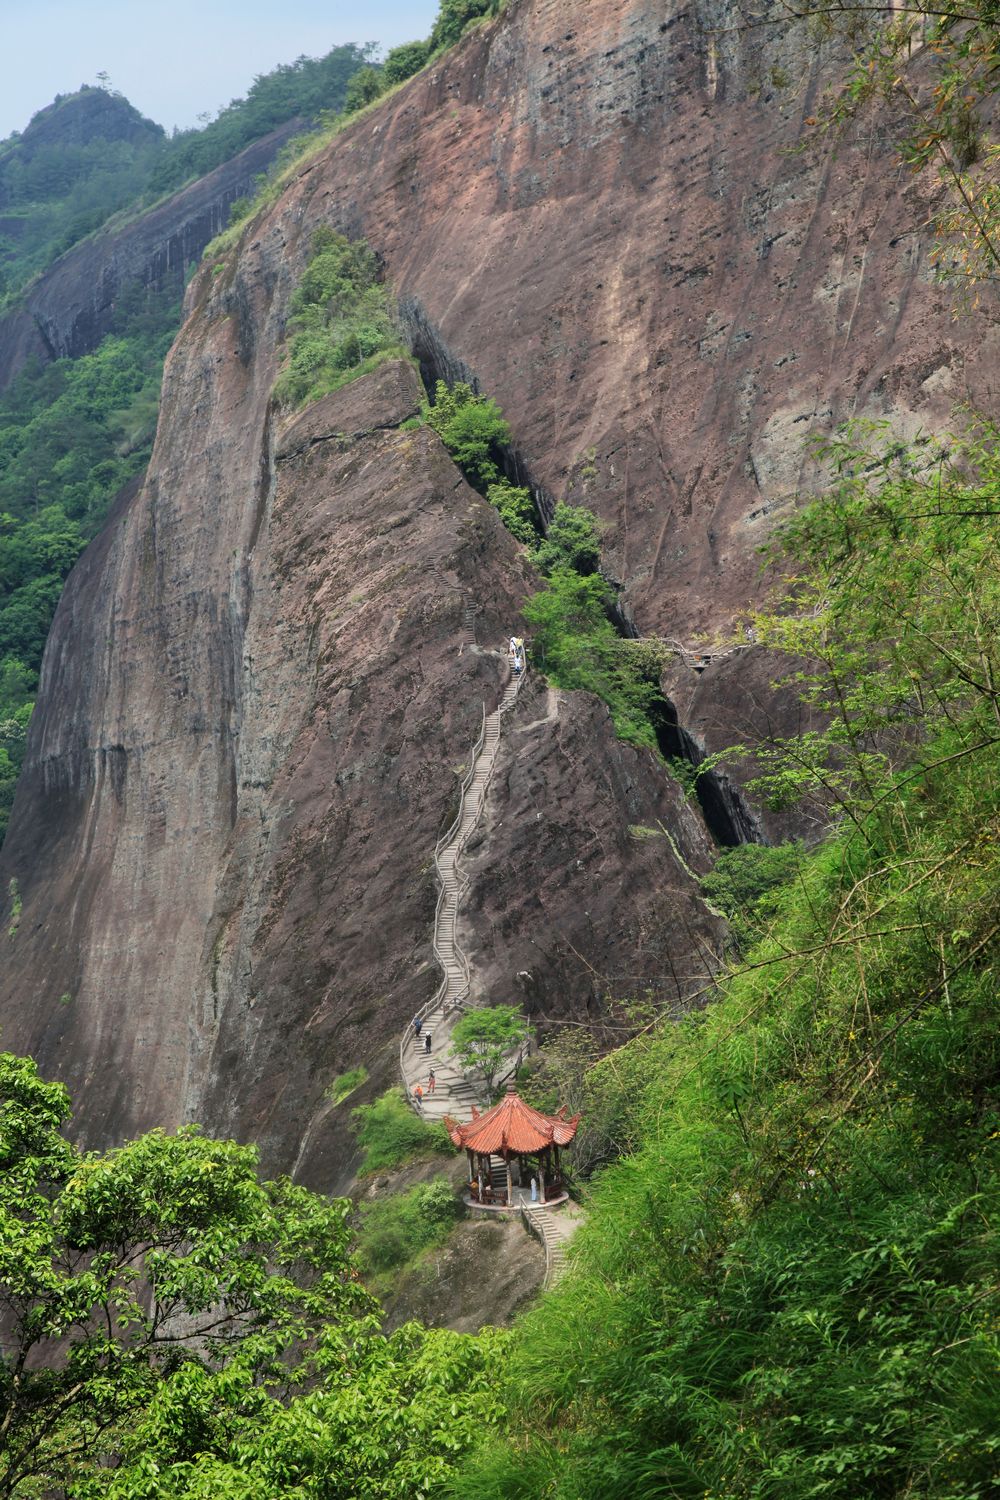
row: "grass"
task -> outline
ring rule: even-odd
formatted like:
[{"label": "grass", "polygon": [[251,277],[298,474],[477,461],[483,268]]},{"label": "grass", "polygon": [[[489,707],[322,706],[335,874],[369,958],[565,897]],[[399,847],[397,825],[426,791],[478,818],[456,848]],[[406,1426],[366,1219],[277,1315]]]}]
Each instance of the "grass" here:
[{"label": "grass", "polygon": [[335,1078],[326,1091],[326,1097],[333,1105],[339,1105],[368,1079],[368,1072],[364,1065],[358,1065]]},{"label": "grass", "polygon": [[464,1212],[461,1202],[446,1177],[438,1177],[428,1183],[418,1185],[402,1193],[361,1205],[355,1254],[365,1279],[378,1279],[412,1264],[428,1251],[442,1245]]}]

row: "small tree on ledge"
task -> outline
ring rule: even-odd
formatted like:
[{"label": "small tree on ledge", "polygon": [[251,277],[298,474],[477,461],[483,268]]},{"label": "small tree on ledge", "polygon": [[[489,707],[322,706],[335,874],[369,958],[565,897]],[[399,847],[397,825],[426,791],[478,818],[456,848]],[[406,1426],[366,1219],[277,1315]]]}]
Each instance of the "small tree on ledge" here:
[{"label": "small tree on ledge", "polygon": [[483,1076],[490,1099],[494,1096],[497,1076],[510,1054],[528,1039],[529,1029],[526,1019],[516,1005],[500,1005],[469,1010],[458,1020],[451,1033],[451,1051],[464,1071],[476,1070]]}]

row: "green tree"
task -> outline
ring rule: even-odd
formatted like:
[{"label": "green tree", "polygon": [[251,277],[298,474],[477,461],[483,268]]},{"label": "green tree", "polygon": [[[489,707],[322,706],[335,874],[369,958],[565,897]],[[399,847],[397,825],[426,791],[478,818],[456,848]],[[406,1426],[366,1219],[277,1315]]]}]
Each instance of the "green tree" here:
[{"label": "green tree", "polygon": [[344,101],[344,112],[350,115],[378,99],[386,87],[382,70],[367,64],[352,76],[347,86]]},{"label": "green tree", "polygon": [[517,1006],[500,1005],[467,1010],[456,1023],[451,1032],[450,1051],[465,1071],[481,1073],[490,1096],[494,1093],[497,1076],[515,1053],[524,1045],[530,1034],[526,1019]]},{"label": "green tree", "polygon": [[509,1335],[489,1328],[476,1337],[409,1323],[387,1339],[375,1334],[348,1353],[336,1341],[316,1358],[324,1374],[312,1389],[287,1401],[261,1401],[251,1385],[232,1381],[225,1410],[217,1412],[211,1392],[197,1368],[185,1367],[164,1383],[126,1436],[116,1469],[72,1487],[73,1500],[309,1500],[411,1500],[416,1495],[444,1493],[460,1459],[485,1430],[502,1428],[505,1415],[498,1380],[505,1366]]},{"label": "green tree", "polygon": [[404,355],[393,315],[389,289],[380,281],[375,257],[364,242],[353,242],[325,227],[314,232],[309,263],[292,298],[289,323],[290,337],[284,369],[275,386],[276,398],[289,407],[314,401],[366,370],[381,358]]},{"label": "green tree", "polygon": [[540,530],[533,498],[529,489],[512,485],[505,477],[487,486],[486,498],[497,510],[505,527],[515,539],[533,548],[539,543]]},{"label": "green tree", "polygon": [[321,1199],[287,1182],[259,1182],[255,1148],[207,1139],[191,1126],[172,1136],[156,1131],[107,1154],[83,1153],[62,1137],[70,1103],[62,1086],[42,1081],[32,1060],[3,1053],[0,1057],[0,1294],[4,1310],[4,1340],[0,1374],[0,1496],[46,1492],[114,1458],[128,1430],[168,1388],[198,1388],[199,1410],[189,1413],[182,1441],[196,1449],[205,1423],[220,1419],[230,1400],[261,1403],[310,1379],[316,1367],[313,1346],[363,1337],[373,1305],[349,1271],[346,1201]]},{"label": "green tree", "polygon": [[439,11],[430,35],[429,44],[432,52],[452,45],[457,42],[472,22],[491,13],[496,14],[495,0],[441,0]]},{"label": "green tree", "polygon": [[390,50],[386,56],[382,70],[386,85],[394,85],[402,82],[418,72],[427,62],[430,49],[427,41],[415,41],[402,44]]},{"label": "green tree", "polygon": [[438,434],[458,466],[464,470],[472,483],[483,490],[500,480],[499,453],[511,440],[511,431],[499,407],[494,400],[476,394],[467,383],[457,382],[449,388],[444,381],[437,381],[434,404],[424,406],[424,419]]},{"label": "green tree", "polygon": [[597,574],[600,564],[600,532],[598,520],[591,511],[584,507],[576,507],[560,501],[556,505],[544,539],[538,547],[534,561],[543,575],[549,576],[558,568],[569,568],[584,577]]}]

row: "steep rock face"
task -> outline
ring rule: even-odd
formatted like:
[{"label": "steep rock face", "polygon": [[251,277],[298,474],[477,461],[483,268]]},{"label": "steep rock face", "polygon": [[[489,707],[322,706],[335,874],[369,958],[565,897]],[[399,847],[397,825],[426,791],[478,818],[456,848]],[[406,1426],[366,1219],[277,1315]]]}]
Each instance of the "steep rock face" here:
[{"label": "steep rock face", "polygon": [[723,630],[757,587],[755,548],[815,471],[805,456],[806,438],[852,415],[889,418],[903,435],[942,424],[961,401],[992,408],[999,334],[986,318],[953,324],[948,294],[935,284],[928,262],[930,186],[902,168],[885,120],[794,155],[833,67],[803,33],[770,25],[742,34],[731,10],[706,3],[684,8],[641,0],[596,0],[569,13],[558,0],[512,0],[505,14],[348,131],[288,196],[285,220],[290,229],[327,221],[368,237],[384,258],[427,369],[471,374],[505,407],[529,476],[550,493],[587,502],[607,520],[606,561],[640,630],[690,641],[698,632]]},{"label": "steep rock face", "polygon": [[269,167],[281,146],[302,126],[295,120],[257,142],[219,168],[123,226],[102,230],[72,248],[24,292],[23,305],[0,320],[0,391],[8,386],[30,357],[46,360],[78,356],[94,349],[111,327],[118,295],[130,284],[173,288],[180,297],[186,271],[198,259],[208,242],[227,225],[231,204],[254,190],[255,178]]},{"label": "steep rock face", "polygon": [[[344,1119],[322,1101],[332,1077],[362,1059],[379,1087],[394,1078],[400,1028],[438,983],[429,943],[435,895],[430,863],[485,708],[493,709],[506,669],[498,650],[528,584],[512,543],[492,510],[466,486],[430,429],[401,426],[417,410],[421,388],[410,365],[394,363],[329,397],[274,433],[265,418],[267,358],[245,367],[236,347],[240,320],[204,310],[172,357],[166,386],[169,410],[144,491],[124,504],[72,579],[52,634],[25,779],[4,853],[3,879],[18,879],[23,908],[5,971],[5,1039],[66,1080],[78,1099],[77,1128],[93,1142],[192,1117],[261,1144],[266,1164],[327,1186],[345,1180]],[[663,808],[662,775],[649,758],[617,747],[584,699],[525,729],[525,748],[509,750],[529,781],[545,763],[546,795],[610,845],[596,872],[613,887],[629,874],[629,824]],[[546,903],[577,953],[600,943],[583,912],[587,878],[562,871],[559,853]],[[493,957],[507,993],[535,911],[511,907],[508,959]],[[504,860],[524,890],[537,878],[538,821]],[[626,880],[639,919],[654,920],[659,900],[652,865]],[[546,980],[572,1011],[577,960],[550,962]],[[463,614],[475,602],[479,650],[464,642]],[[668,941],[684,969],[692,939],[684,930]],[[249,431],[246,445],[211,441],[214,432]],[[617,769],[609,784],[601,754],[610,744]],[[552,751],[542,730],[573,747]],[[18,1003],[33,972],[33,1004]]]},{"label": "steep rock face", "polygon": [[[799,433],[849,411],[889,412],[899,424],[939,420],[950,396],[987,389],[995,336],[985,330],[962,355],[940,294],[930,283],[895,158],[875,140],[817,160],[785,156],[820,82],[810,62],[803,91],[769,100],[751,92],[770,62],[732,41],[717,50],[701,29],[710,16],[634,0],[594,0],[571,16],[554,0],[514,0],[503,16],[344,133],[244,234],[238,255],[218,276],[206,267],[189,294],[187,323],[167,365],[161,422],[148,480],[81,562],[56,621],[0,881],[17,880],[23,907],[0,982],[4,1043],[32,1050],[77,1091],[79,1129],[94,1142],[190,1116],[262,1141],[266,1161],[328,1186],[348,1167],[338,1115],[322,1102],[330,1074],[365,1060],[377,1086],[392,1077],[397,1029],[432,988],[430,849],[453,812],[456,781],[503,671],[488,649],[508,631],[529,581],[495,515],[467,489],[431,434],[402,426],[419,396],[411,369],[389,366],[276,430],[269,401],[290,294],[320,223],[369,236],[394,280],[425,371],[471,372],[507,409],[522,465],[549,493],[587,499],[607,519],[609,556],[639,630],[679,637],[724,625],[754,586],[753,547],[785,504],[801,465]],[[597,704],[545,693],[532,681],[509,727],[491,797],[490,834],[475,849],[465,930],[481,994],[510,999],[520,985],[536,1014],[583,1014],[607,987],[683,1001],[712,967],[718,929],[696,899],[693,874],[709,858],[705,834],[651,758],[617,745]],[[727,724],[726,694],[739,696],[743,655],[687,695],[700,725]],[[464,602],[479,602],[478,651],[460,650]]]}]

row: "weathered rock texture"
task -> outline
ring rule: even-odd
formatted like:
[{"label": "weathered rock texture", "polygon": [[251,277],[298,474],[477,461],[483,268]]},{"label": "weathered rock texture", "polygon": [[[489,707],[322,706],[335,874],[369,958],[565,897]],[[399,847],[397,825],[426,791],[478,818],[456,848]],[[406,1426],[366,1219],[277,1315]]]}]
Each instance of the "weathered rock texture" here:
[{"label": "weathered rock texture", "polygon": [[[18,880],[23,907],[0,982],[4,1044],[32,1050],[77,1093],[79,1130],[93,1142],[192,1116],[262,1142],[268,1167],[294,1167],[311,1183],[340,1180],[346,1148],[321,1093],[331,1075],[363,1059],[377,1083],[392,1076],[395,1032],[432,987],[430,849],[453,811],[456,777],[500,680],[494,657],[455,649],[464,599],[480,603],[480,645],[502,640],[528,584],[511,540],[458,476],[431,433],[401,426],[419,398],[412,370],[392,365],[277,428],[269,402],[290,294],[320,223],[369,236],[396,286],[426,374],[471,371],[507,410],[523,466],[549,493],[587,499],[608,520],[608,555],[638,629],[678,637],[724,627],[755,585],[754,547],[795,488],[808,429],[856,411],[933,424],[963,394],[989,398],[995,335],[968,324],[959,336],[929,275],[918,229],[927,212],[877,133],[820,158],[788,156],[822,81],[811,57],[799,85],[779,94],[765,83],[775,54],[730,32],[717,47],[705,29],[725,15],[637,0],[512,0],[504,15],[343,134],[248,230],[224,274],[201,273],[166,373],[161,423],[148,479],[81,562],[56,621],[0,881]],[[537,1014],[585,1010],[604,985],[679,999],[711,964],[716,933],[687,872],[707,859],[706,836],[648,756],[617,746],[597,705],[548,695],[532,683],[510,727],[466,915],[481,993],[509,1000],[520,983]],[[698,686],[698,721],[726,725],[726,695],[740,693],[740,658]]]},{"label": "weathered rock texture", "polygon": [[134,219],[130,224],[97,232],[71,249],[25,290],[21,307],[0,319],[0,391],[6,388],[32,356],[44,361],[90,353],[112,327],[117,298],[128,285],[173,289],[179,298],[186,273],[212,238],[226,226],[233,202],[254,191],[256,178],[270,166],[280,148],[303,124],[296,119],[270,134],[204,177]]}]

